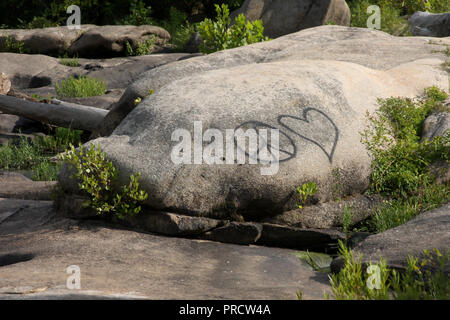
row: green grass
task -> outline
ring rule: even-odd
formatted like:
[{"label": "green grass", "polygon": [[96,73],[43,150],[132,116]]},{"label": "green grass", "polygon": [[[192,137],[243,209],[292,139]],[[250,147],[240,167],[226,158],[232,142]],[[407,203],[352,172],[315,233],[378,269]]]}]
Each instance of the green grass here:
[{"label": "green grass", "polygon": [[[380,259],[378,263],[371,264],[365,269],[361,263],[362,257],[356,258],[353,252],[340,241],[340,246],[339,253],[344,262],[344,266],[339,273],[330,275],[330,282],[332,289],[332,298],[338,300],[448,300],[450,297],[450,277],[445,272],[445,265],[449,262],[450,256],[450,252],[441,253],[436,248],[432,251],[424,251],[425,258],[420,261],[416,258],[410,256],[406,262],[407,266],[404,272],[400,272],[388,268],[384,259]],[[374,274],[375,269],[379,271],[379,278]],[[325,293],[325,298],[330,298]]]},{"label": "green grass", "polygon": [[101,95],[105,93],[107,87],[105,81],[84,76],[77,78],[71,76],[67,79],[63,80],[59,83],[55,84],[55,89],[58,96],[63,97],[73,98],[82,97],[88,97]]},{"label": "green grass", "polygon": [[6,143],[0,147],[0,169],[9,171],[12,170],[31,170],[33,180],[53,181],[57,179],[57,175],[60,168],[60,164],[51,161],[50,158],[61,152],[65,151],[68,147],[70,143],[80,143],[82,131],[63,128],[56,128],[53,135],[42,137],[35,137],[32,139],[23,137],[15,143]]},{"label": "green grass", "polygon": [[425,186],[416,194],[406,198],[395,199],[388,201],[380,208],[376,210],[375,215],[368,220],[365,225],[367,231],[376,232],[382,232],[403,224],[415,217],[422,212],[437,208],[449,201],[450,197],[450,188],[445,185],[438,185],[431,183]]},{"label": "green grass", "polygon": [[77,67],[81,66],[79,62],[78,57],[69,58],[66,53],[66,55],[64,57],[60,57],[60,63],[63,65],[71,67]]},{"label": "green grass", "polygon": [[343,228],[343,232],[348,236],[351,231],[351,227],[353,224],[353,217],[354,215],[352,207],[348,205],[345,205],[343,214],[341,218],[341,223]]}]

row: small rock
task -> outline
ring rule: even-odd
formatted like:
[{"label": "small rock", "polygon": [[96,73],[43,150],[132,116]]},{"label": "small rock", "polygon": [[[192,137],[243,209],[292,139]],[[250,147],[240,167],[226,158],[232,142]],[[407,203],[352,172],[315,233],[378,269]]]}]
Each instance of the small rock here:
[{"label": "small rock", "polygon": [[356,224],[368,218],[373,213],[375,208],[381,203],[381,199],[377,197],[359,195],[347,200],[328,202],[310,206],[306,206],[301,209],[297,209],[285,212],[274,217],[263,220],[264,222],[276,224],[281,224],[294,227],[307,228],[328,229],[342,226],[342,218],[346,207],[348,207],[352,215],[352,224]]}]

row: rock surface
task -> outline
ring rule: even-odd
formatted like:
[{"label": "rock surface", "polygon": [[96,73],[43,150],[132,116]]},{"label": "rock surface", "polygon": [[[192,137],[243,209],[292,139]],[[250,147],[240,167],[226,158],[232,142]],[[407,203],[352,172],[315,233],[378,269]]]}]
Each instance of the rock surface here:
[{"label": "rock surface", "polygon": [[450,37],[450,12],[445,13],[435,14],[427,12],[421,12],[419,11],[412,15],[410,19],[411,27],[411,33],[415,36],[440,37]]},{"label": "rock surface", "polygon": [[246,0],[240,8],[232,12],[230,16],[233,21],[239,14],[243,13],[250,21],[258,20],[262,20],[264,28],[264,34],[271,38],[275,38],[305,29],[323,25],[331,22],[337,25],[350,26],[350,19],[351,13],[346,1],[342,0]]},{"label": "rock surface", "polygon": [[[311,250],[323,252],[336,252],[338,240],[345,240],[345,234],[334,229],[323,229],[303,228],[288,225],[284,223],[277,224],[264,222],[263,223],[255,222],[234,221],[195,216],[182,215],[168,212],[151,211],[145,208],[143,212],[134,217],[128,217],[124,220],[112,219],[119,225],[124,225],[133,229],[169,236],[180,236],[243,245],[264,245],[288,248],[292,249]],[[63,216],[76,219],[97,218],[95,211],[82,205],[89,199],[85,197],[72,194],[66,196],[57,202],[58,213]]]},{"label": "rock surface", "polygon": [[[444,253],[448,251],[450,247],[450,203],[441,207],[421,214],[405,224],[378,234],[367,237],[364,241],[360,242],[353,250],[357,256],[362,256],[362,263],[366,264],[370,262],[378,262],[381,256],[385,259],[389,267],[400,269],[404,269],[409,255],[419,258],[424,258],[424,250],[431,250],[436,248]],[[337,258],[332,262],[331,267],[333,272],[337,272],[343,266],[343,262],[341,258]]]},{"label": "rock surface", "polygon": [[[304,299],[322,299],[324,291],[330,290],[326,274],[317,273],[304,266],[291,250],[251,246],[242,246],[178,238],[170,238],[112,228],[98,222],[83,222],[55,217],[50,202],[29,202],[27,209],[17,210],[23,204],[17,200],[0,199],[0,299],[119,299],[139,298],[156,299],[296,299],[296,291],[302,290]],[[65,288],[68,275],[65,269],[71,265],[79,265],[81,273],[81,290],[69,290]]]},{"label": "rock surface", "polygon": [[0,198],[13,198],[17,199],[38,200],[52,200],[51,193],[52,195],[52,190],[55,186],[57,182],[43,181],[33,181],[21,174],[12,172],[4,172],[0,171]]},{"label": "rock surface", "polygon": [[422,136],[422,141],[426,139],[430,141],[436,137],[440,136],[442,137],[449,133],[450,127],[450,109],[446,111],[435,112],[428,116],[425,121],[423,125]]},{"label": "rock surface", "polygon": [[[80,67],[71,67],[60,64],[60,59],[42,55],[35,55],[8,53],[0,53],[0,70],[6,74],[12,82],[12,87],[20,89],[39,88],[51,86],[52,90],[55,83],[72,75],[83,76],[88,76],[103,80],[107,83],[108,89],[124,89],[139,78],[142,73],[160,66],[177,60],[181,58],[186,58],[190,56],[189,54],[178,53],[170,54],[155,54],[143,56],[130,57],[106,59],[78,59]],[[45,97],[45,92],[40,92],[41,95]],[[48,94],[54,92],[47,89]]]},{"label": "rock surface", "polygon": [[[429,44],[426,38],[397,38],[378,31],[334,26],[324,26],[306,30],[270,41],[176,62],[150,71],[128,88],[118,103],[104,119],[105,130],[133,107],[136,94],[145,97],[150,89],[155,90],[154,94],[144,100],[123,120],[110,137],[95,140],[120,170],[123,184],[132,172],[141,172],[141,186],[149,192],[148,205],[155,209],[173,212],[188,212],[213,217],[237,210],[248,221],[276,215],[294,208],[298,200],[294,192],[296,187],[310,181],[316,182],[319,191],[316,197],[320,203],[332,199],[332,171],[338,168],[347,174],[342,177],[343,187],[350,194],[359,194],[367,188],[370,171],[370,158],[360,140],[360,133],[365,127],[366,111],[373,112],[378,108],[377,99],[395,96],[414,97],[423,93],[424,88],[435,85],[448,91],[448,74],[440,67],[446,55],[432,52],[437,48]],[[171,141],[171,134],[178,129],[186,129],[193,138],[194,121],[202,121],[203,132],[210,128],[218,129],[225,137],[227,129],[233,131],[239,128],[280,129],[280,164],[278,172],[272,176],[260,174],[267,165],[249,165],[249,160],[243,165],[175,164],[170,157],[178,141]],[[63,185],[69,186],[67,179],[62,178]]]},{"label": "rock surface", "polygon": [[266,222],[296,227],[305,228],[332,229],[333,228],[342,227],[342,221],[346,206],[351,213],[352,224],[356,224],[366,219],[372,215],[375,209],[380,204],[381,199],[374,197],[364,196],[360,195],[347,200],[343,200],[317,204],[318,205],[306,206],[301,209],[297,209],[285,212],[279,215],[263,220]]},{"label": "rock surface", "polygon": [[23,43],[26,53],[53,55],[56,56],[68,53],[82,57],[99,57],[124,56],[126,52],[126,44],[127,40],[134,48],[139,43],[148,39],[153,36],[155,37],[156,50],[160,50],[158,47],[164,46],[170,38],[170,34],[164,29],[159,27],[146,25],[140,26],[106,26],[82,25],[80,30],[75,29],[71,30],[64,26],[38,29],[2,29],[0,32],[0,51],[8,51],[4,44],[7,38]]}]

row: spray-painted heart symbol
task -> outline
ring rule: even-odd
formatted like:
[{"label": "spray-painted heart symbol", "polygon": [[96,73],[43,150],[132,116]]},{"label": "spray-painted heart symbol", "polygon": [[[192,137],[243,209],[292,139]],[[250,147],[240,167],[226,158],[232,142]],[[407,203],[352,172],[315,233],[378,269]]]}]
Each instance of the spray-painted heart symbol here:
[{"label": "spray-painted heart symbol", "polygon": [[[289,131],[287,133],[280,129],[280,144],[285,146],[279,149],[279,162],[285,162],[297,156],[297,148],[296,144],[289,134],[289,132],[316,145],[325,153],[331,164],[339,137],[339,130],[331,118],[321,111],[311,107],[303,109],[301,117],[289,115],[281,115],[277,117],[277,123]],[[257,131],[261,129],[277,129],[274,127],[265,123],[257,121],[247,121],[234,129],[253,129]],[[248,153],[244,150],[241,150],[248,156],[257,159],[260,150],[254,150]],[[261,147],[265,147],[267,145],[270,150],[271,144],[267,143]],[[235,144],[239,147],[235,139]]]},{"label": "spray-painted heart symbol", "polygon": [[[277,120],[279,124],[294,134],[318,146],[325,154],[328,158],[328,159],[331,164],[339,137],[339,131],[337,127],[330,117],[323,112],[314,108],[304,108],[301,117],[299,117],[288,115],[282,115],[278,116]],[[303,125],[307,122],[308,126]]]}]

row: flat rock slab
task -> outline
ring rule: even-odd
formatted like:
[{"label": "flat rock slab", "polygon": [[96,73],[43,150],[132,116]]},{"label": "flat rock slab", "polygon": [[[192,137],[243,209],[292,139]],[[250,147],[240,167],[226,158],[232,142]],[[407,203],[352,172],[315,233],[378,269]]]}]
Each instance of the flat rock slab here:
[{"label": "flat rock slab", "polygon": [[17,199],[38,200],[50,200],[53,198],[51,196],[52,190],[57,183],[54,181],[33,181],[26,177],[21,174],[12,172],[4,172],[0,171],[0,198],[13,198]]},{"label": "flat rock slab", "polygon": [[[4,259],[8,263],[0,267],[0,299],[123,299],[136,298],[165,299],[296,299],[296,291],[302,290],[304,299],[322,299],[324,291],[329,289],[327,275],[314,272],[304,266],[291,250],[264,247],[231,245],[207,241],[165,237],[125,230],[114,229],[94,221],[86,222],[56,218],[49,202],[32,202],[29,209],[22,209],[0,223],[0,263]],[[81,270],[81,291],[64,289],[67,279],[66,267],[77,264]],[[0,213],[13,210],[17,200],[1,200]]]},{"label": "flat rock slab", "polygon": [[[404,269],[409,255],[419,258],[424,258],[424,250],[431,250],[436,248],[443,252],[447,252],[450,248],[450,203],[441,207],[421,214],[405,224],[378,234],[370,236],[355,246],[353,250],[355,254],[362,255],[362,263],[378,262],[382,256],[386,261],[387,265],[393,268]],[[341,258],[337,258],[332,263],[331,267],[334,272],[338,271],[343,266],[343,262]]]}]

